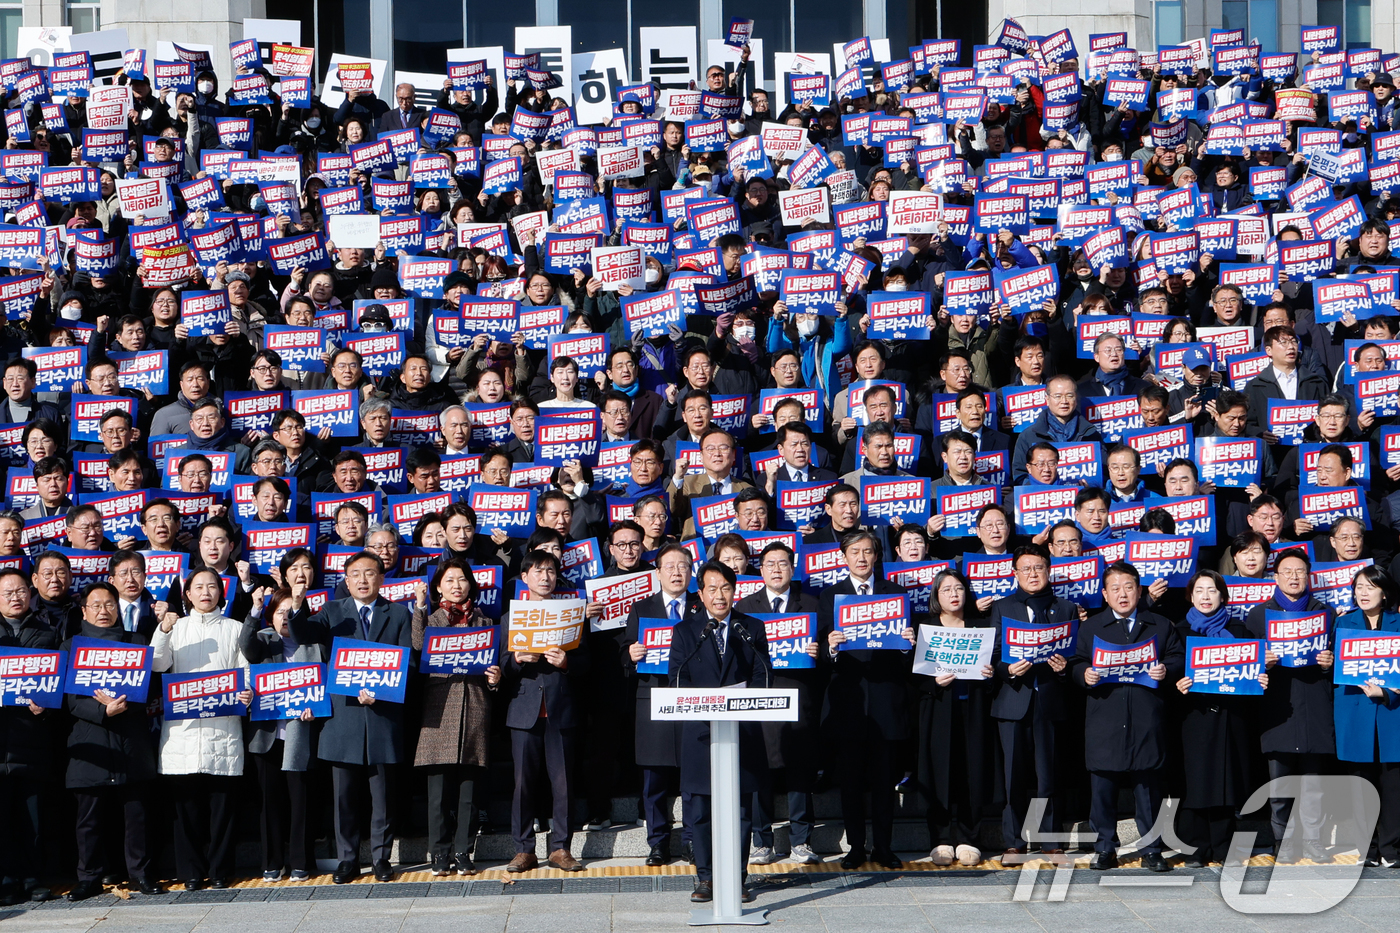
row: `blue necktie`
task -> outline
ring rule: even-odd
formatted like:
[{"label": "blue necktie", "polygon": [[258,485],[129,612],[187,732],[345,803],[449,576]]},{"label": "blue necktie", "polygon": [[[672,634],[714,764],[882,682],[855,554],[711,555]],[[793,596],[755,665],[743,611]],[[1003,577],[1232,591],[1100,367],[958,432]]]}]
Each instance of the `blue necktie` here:
[{"label": "blue necktie", "polygon": [[371,609],[368,607],[361,607],[360,612],[360,618],[364,640],[371,640],[369,635],[370,627]]},{"label": "blue necktie", "polygon": [[671,621],[676,622],[681,621],[680,602],[679,598],[670,602],[669,617]]}]

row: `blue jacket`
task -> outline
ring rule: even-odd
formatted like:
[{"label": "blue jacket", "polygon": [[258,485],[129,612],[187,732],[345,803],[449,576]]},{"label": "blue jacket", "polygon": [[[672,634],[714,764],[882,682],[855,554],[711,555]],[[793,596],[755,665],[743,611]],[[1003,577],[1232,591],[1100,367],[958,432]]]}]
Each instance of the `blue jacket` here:
[{"label": "blue jacket", "polygon": [[[835,366],[836,359],[850,352],[853,345],[850,323],[845,316],[832,319],[833,335],[829,340],[817,334],[810,338],[799,338],[797,347],[788,336],[784,327],[780,325],[771,325],[768,329],[767,352],[772,354],[784,349],[797,349],[802,355],[802,363],[805,385],[820,389],[825,408],[830,412],[835,397],[843,387]],[[807,379],[808,373],[812,373],[813,378]]]},{"label": "blue jacket", "polygon": [[[1334,690],[1334,720],[1337,756],[1341,761],[1364,762],[1400,762],[1400,696],[1387,689],[1379,701],[1367,697],[1359,686],[1335,685]],[[1367,626],[1363,612],[1358,608],[1337,618],[1333,647],[1336,651],[1336,631],[1344,629],[1366,630]],[[1400,632],[1400,612],[1389,610],[1382,613],[1379,630],[1389,632]]]}]

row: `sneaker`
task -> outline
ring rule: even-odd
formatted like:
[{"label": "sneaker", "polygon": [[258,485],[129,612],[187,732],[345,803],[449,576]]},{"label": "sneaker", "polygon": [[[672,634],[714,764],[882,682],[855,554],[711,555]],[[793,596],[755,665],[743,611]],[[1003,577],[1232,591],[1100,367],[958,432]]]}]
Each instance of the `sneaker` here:
[{"label": "sneaker", "polygon": [[291,871],[290,878],[293,881],[305,881],[310,880],[311,876],[307,870],[296,869]]},{"label": "sneaker", "polygon": [[753,849],[748,860],[749,864],[762,865],[770,864],[775,862],[780,858],[772,847],[766,846],[761,846]]},{"label": "sneaker", "polygon": [[598,815],[589,819],[585,825],[585,829],[592,831],[604,830],[609,828],[613,825],[609,815]]},{"label": "sneaker", "polygon": [[433,856],[431,866],[431,874],[435,877],[443,877],[448,876],[451,872],[452,868],[450,859],[446,854]]},{"label": "sneaker", "polygon": [[938,845],[930,853],[930,859],[935,865],[944,866],[948,866],[952,864],[956,856],[954,848],[948,845]]},{"label": "sneaker", "polygon": [[283,876],[283,873],[281,869],[273,869],[271,870],[264,870],[262,877],[264,882],[277,882],[281,880]]},{"label": "sneaker", "polygon": [[791,860],[799,864],[819,864],[821,859],[808,844],[799,844],[791,846],[790,856]]},{"label": "sneaker", "polygon": [[962,844],[956,847],[955,853],[960,864],[966,867],[974,866],[980,863],[982,858],[982,854],[980,850],[972,845]]}]

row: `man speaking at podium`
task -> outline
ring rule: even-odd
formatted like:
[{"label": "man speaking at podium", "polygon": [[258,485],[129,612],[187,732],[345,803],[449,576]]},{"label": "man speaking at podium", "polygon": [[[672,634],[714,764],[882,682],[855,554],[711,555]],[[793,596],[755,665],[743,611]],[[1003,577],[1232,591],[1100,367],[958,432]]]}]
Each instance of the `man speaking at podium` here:
[{"label": "man speaking at podium", "polygon": [[[697,581],[702,609],[690,614],[674,626],[670,655],[669,679],[678,687],[768,686],[771,679],[765,628],[759,620],[733,610],[736,578],[732,568],[711,560],[702,567]],[[685,722],[683,726],[680,753],[681,790],[687,794],[683,817],[691,829],[697,873],[692,902],[709,902],[713,897],[710,764],[710,727],[708,722]],[[766,760],[759,722],[740,723],[740,861],[745,879],[752,828],[751,804]],[[742,901],[753,902],[754,894],[745,886]]]}]

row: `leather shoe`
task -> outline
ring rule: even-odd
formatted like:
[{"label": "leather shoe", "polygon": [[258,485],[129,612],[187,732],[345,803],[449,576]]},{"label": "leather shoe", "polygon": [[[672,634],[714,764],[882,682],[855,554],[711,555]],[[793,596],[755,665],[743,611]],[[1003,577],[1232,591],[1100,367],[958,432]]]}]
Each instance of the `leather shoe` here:
[{"label": "leather shoe", "polygon": [[210,889],[223,890],[229,888],[229,881],[224,878],[213,878],[210,882]]},{"label": "leather shoe", "polygon": [[185,880],[184,887],[186,891],[197,891],[201,889],[204,883],[203,879],[199,879],[198,878]]},{"label": "leather shoe", "polygon": [[1090,865],[1091,869],[1096,870],[1109,870],[1117,867],[1118,863],[1116,853],[1110,851],[1108,852],[1099,852],[1094,855]]},{"label": "leather shoe", "polygon": [[1005,864],[1020,864],[1027,853],[1027,847],[1008,847],[1002,854],[998,860]]},{"label": "leather shoe", "polygon": [[395,873],[390,863],[387,859],[380,859],[374,863],[373,868],[375,879],[379,882],[390,882],[394,880]]},{"label": "leather shoe", "polygon": [[102,893],[104,888],[100,878],[88,881],[81,881],[68,892],[67,898],[71,903],[85,900]]},{"label": "leather shoe", "polygon": [[1208,864],[1206,858],[1198,852],[1183,856],[1182,867],[1193,869],[1205,868]]},{"label": "leather shoe", "polygon": [[861,867],[867,861],[867,855],[865,851],[852,849],[841,860],[840,866],[843,870],[852,871]]},{"label": "leather shoe", "polygon": [[353,861],[340,861],[331,878],[334,884],[343,884],[351,882],[359,875],[359,865]]},{"label": "leather shoe", "polygon": [[741,899],[742,903],[753,903],[756,899],[756,891],[754,885],[746,884],[742,886]]},{"label": "leather shoe", "polygon": [[1042,847],[1040,849],[1040,854],[1048,856],[1059,856],[1065,854],[1065,849],[1058,847]]},{"label": "leather shoe", "polygon": [[584,870],[584,866],[566,849],[561,848],[551,852],[548,858],[548,862],[555,867],[566,872],[576,872]]},{"label": "leather shoe", "polygon": [[519,852],[510,862],[506,867],[507,872],[512,873],[520,873],[532,870],[538,867],[538,860],[536,856],[533,852]]},{"label": "leather shoe", "polygon": [[689,864],[693,866],[695,861],[693,842],[688,841],[683,843],[681,857]]},{"label": "leather shoe", "polygon": [[707,903],[713,900],[713,889],[712,882],[697,880],[690,898],[692,902],[701,903]]},{"label": "leather shoe", "polygon": [[121,884],[127,880],[126,874],[117,872],[112,872],[102,876],[101,883],[105,886],[113,886]]},{"label": "leather shoe", "polygon": [[1151,871],[1160,873],[1172,871],[1172,867],[1166,860],[1160,852],[1149,852],[1144,855],[1142,861],[1143,866]]},{"label": "leather shoe", "polygon": [[1304,842],[1302,851],[1303,857],[1317,864],[1329,864],[1333,862],[1333,858],[1319,842],[1315,840],[1309,840]]},{"label": "leather shoe", "polygon": [[671,860],[667,845],[657,845],[651,847],[645,863],[647,867],[659,867],[664,865]]},{"label": "leather shoe", "polygon": [[155,896],[165,893],[163,888],[158,885],[155,881],[148,877],[140,877],[135,880],[135,884],[140,893],[147,896]]},{"label": "leather shoe", "polygon": [[877,852],[872,855],[872,860],[889,870],[897,870],[902,869],[903,865],[902,860],[895,854],[891,851],[887,852]]}]

